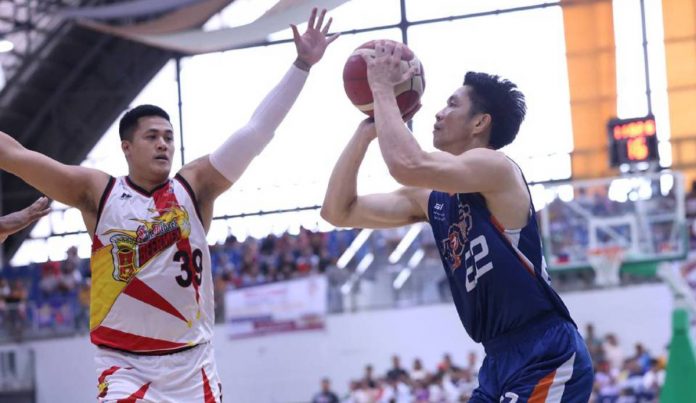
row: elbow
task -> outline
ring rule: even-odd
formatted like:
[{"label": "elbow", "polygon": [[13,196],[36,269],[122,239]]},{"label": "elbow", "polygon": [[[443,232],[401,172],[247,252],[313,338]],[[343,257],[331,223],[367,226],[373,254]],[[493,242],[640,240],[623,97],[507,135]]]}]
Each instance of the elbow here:
[{"label": "elbow", "polygon": [[406,186],[417,186],[419,176],[421,171],[419,162],[414,160],[405,160],[401,161],[394,161],[390,163],[387,163],[390,175],[400,184]]},{"label": "elbow", "polygon": [[336,227],[340,227],[344,226],[344,221],[341,214],[340,214],[334,209],[329,206],[325,204],[321,208],[320,212],[320,216],[326,221],[332,225]]}]

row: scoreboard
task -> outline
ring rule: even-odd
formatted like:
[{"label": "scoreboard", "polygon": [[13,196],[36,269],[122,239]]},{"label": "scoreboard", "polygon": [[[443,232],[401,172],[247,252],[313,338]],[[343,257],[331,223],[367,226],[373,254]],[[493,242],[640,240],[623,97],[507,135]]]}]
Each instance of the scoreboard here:
[{"label": "scoreboard", "polygon": [[613,119],[608,122],[609,152],[612,167],[617,167],[624,164],[634,164],[642,162],[650,162],[659,160],[657,135],[654,116],[650,115],[645,117],[625,119]]}]

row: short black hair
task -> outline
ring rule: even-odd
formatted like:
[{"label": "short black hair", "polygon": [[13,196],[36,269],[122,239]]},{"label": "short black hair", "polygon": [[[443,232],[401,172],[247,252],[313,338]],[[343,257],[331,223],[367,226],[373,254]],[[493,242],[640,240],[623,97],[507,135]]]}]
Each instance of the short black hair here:
[{"label": "short black hair", "polygon": [[511,143],[515,138],[526,113],[525,97],[515,84],[496,75],[478,72],[467,72],[463,84],[470,88],[469,94],[472,104],[471,113],[486,113],[491,115],[492,120],[489,144],[493,149],[499,149]]},{"label": "short black hair", "polygon": [[119,123],[119,133],[121,141],[125,140],[132,141],[134,132],[137,127],[139,119],[143,117],[156,116],[161,117],[170,122],[170,116],[161,108],[154,105],[144,104],[133,108],[124,114]]}]

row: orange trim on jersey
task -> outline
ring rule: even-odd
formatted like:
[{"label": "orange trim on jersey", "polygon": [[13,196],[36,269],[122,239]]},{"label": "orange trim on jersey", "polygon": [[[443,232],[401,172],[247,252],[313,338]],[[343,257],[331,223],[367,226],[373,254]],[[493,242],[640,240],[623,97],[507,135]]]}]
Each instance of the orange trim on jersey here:
[{"label": "orange trim on jersey", "polygon": [[535,272],[533,267],[529,265],[527,259],[523,258],[520,251],[513,245],[505,232],[505,228],[491,213],[490,219],[495,228],[498,230],[503,237],[513,248],[519,260],[525,268],[531,275],[535,277]]},{"label": "orange trim on jersey", "polygon": [[100,325],[111,309],[116,299],[127,285],[127,283],[113,279],[113,266],[112,245],[110,244],[93,252],[90,260],[90,264],[92,276],[90,314],[90,329],[94,329]]},{"label": "orange trim on jersey", "polygon": [[144,385],[138,390],[128,397],[124,399],[120,399],[115,402],[117,403],[136,403],[137,398],[138,399],[144,399],[146,393],[151,383],[152,382],[149,382]]},{"label": "orange trim on jersey", "polygon": [[184,316],[168,301],[158,293],[137,277],[134,276],[123,291],[123,293],[172,315],[178,318],[184,322],[188,323]]},{"label": "orange trim on jersey", "polygon": [[204,403],[216,403],[209,380],[205,372],[204,368],[201,368],[201,370],[203,381],[204,399]]},{"label": "orange trim on jersey", "polygon": [[556,371],[554,370],[539,381],[536,385],[527,403],[544,403],[547,397],[551,386],[552,386],[556,373]]},{"label": "orange trim on jersey", "polygon": [[187,343],[181,343],[141,336],[102,326],[100,326],[91,331],[90,335],[92,343],[98,346],[103,346],[133,352],[146,352],[175,350],[190,345]]}]

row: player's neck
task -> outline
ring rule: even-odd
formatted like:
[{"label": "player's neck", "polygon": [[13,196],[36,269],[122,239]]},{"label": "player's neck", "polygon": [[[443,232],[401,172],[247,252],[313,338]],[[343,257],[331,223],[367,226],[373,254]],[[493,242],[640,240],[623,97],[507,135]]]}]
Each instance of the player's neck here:
[{"label": "player's neck", "polygon": [[169,179],[167,178],[146,178],[141,176],[135,175],[130,171],[128,175],[128,180],[133,184],[149,193],[150,193],[155,189],[159,187]]}]

